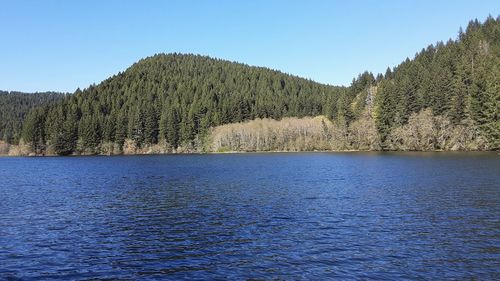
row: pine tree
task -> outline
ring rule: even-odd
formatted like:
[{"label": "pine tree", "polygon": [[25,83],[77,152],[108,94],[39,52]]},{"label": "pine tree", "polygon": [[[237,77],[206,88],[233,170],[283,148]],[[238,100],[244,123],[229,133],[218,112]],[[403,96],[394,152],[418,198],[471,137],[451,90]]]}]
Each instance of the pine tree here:
[{"label": "pine tree", "polygon": [[56,154],[61,155],[67,155],[71,154],[75,151],[77,142],[78,134],[78,111],[75,105],[68,107],[68,112],[62,117],[65,118],[62,127],[58,131],[54,141],[54,150]]},{"label": "pine tree", "polygon": [[395,107],[396,106],[394,97],[395,95],[395,87],[393,81],[383,81],[379,87],[378,92],[376,97],[375,116],[376,126],[380,136],[382,144],[384,149],[387,148],[386,140],[394,126],[396,114]]},{"label": "pine tree", "polygon": [[122,148],[124,143],[127,136],[127,127],[128,122],[127,117],[124,111],[119,111],[119,112],[117,116],[116,126],[114,140],[115,138],[115,143],[117,143],[119,148],[121,149]]},{"label": "pine tree", "polygon": [[81,148],[80,149],[86,153],[92,153],[90,154],[98,153],[101,137],[101,133],[98,116],[92,116],[88,115],[83,117],[80,121],[78,135],[80,139]]},{"label": "pine tree", "polygon": [[30,112],[27,117],[25,123],[23,134],[23,138],[25,142],[30,143],[32,148],[35,152],[35,153],[39,154],[43,152],[45,148],[45,120],[47,112],[47,107],[40,107]]},{"label": "pine tree", "polygon": [[145,116],[144,112],[139,108],[137,108],[131,123],[131,133],[130,137],[135,143],[138,147],[142,147],[144,143],[145,139],[145,120],[144,116]]},{"label": "pine tree", "polygon": [[179,129],[178,126],[178,122],[177,111],[173,108],[169,108],[164,111],[161,117],[160,126],[160,135],[166,142],[170,147],[176,149],[179,145],[179,138],[178,133]]},{"label": "pine tree", "polygon": [[146,111],[144,114],[144,120],[143,124],[144,128],[144,142],[149,145],[157,143],[158,141],[159,128],[158,121],[157,113],[155,108],[150,106]]}]

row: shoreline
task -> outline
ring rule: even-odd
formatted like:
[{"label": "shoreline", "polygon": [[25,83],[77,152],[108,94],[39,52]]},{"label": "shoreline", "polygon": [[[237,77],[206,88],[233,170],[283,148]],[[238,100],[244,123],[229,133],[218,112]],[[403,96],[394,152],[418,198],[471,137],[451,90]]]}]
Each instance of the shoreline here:
[{"label": "shoreline", "polygon": [[190,152],[168,153],[133,153],[111,154],[83,154],[61,155],[56,155],[52,154],[48,155],[18,155],[0,154],[0,158],[10,158],[21,157],[25,158],[27,157],[31,158],[58,157],[96,157],[131,156],[146,156],[150,155],[152,156],[171,155],[169,156],[178,155],[221,155],[228,154],[226,155],[237,154],[287,154],[310,153],[455,153],[459,154],[466,153],[496,153],[500,155],[500,151],[494,150],[417,150],[313,150],[311,151],[235,151],[213,152]]}]

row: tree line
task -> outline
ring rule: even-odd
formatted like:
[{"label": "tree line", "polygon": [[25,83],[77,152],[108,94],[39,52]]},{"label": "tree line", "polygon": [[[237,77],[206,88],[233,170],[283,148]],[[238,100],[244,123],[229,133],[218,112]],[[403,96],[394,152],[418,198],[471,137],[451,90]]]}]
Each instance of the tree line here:
[{"label": "tree line", "polygon": [[[158,54],[139,61],[126,70],[96,85],[67,96],[59,102],[34,108],[25,119],[22,136],[23,141],[37,153],[72,154],[120,153],[125,150],[140,151],[156,146],[162,146],[162,151],[192,151],[202,149],[207,138],[217,126],[257,119],[276,119],[324,115],[339,129],[338,140],[344,142],[345,149],[355,148],[380,149],[499,149],[499,114],[500,34],[499,18],[490,17],[483,22],[471,21],[465,31],[460,30],[457,39],[431,45],[395,67],[375,76],[369,72],[364,72],[354,79],[349,87],[337,87],[321,84],[274,70],[196,55],[172,54]],[[470,136],[465,146],[458,137],[448,136],[446,141],[438,141],[436,137],[410,144],[407,141],[417,129],[415,121],[423,118],[435,126],[446,123],[450,131],[459,133],[461,128],[466,128]],[[369,142],[359,133],[366,129],[371,131]],[[461,143],[450,145],[451,137]]]}]

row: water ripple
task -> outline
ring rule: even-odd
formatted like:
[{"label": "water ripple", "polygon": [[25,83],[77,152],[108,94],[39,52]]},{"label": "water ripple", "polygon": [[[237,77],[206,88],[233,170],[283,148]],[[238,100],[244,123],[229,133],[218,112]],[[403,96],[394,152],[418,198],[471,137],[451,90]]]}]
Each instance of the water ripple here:
[{"label": "water ripple", "polygon": [[500,157],[494,154],[429,154],[313,153],[309,154],[273,154],[44,158],[0,158],[0,280],[36,279],[49,280],[204,280],[208,279],[269,280],[319,280],[332,279],[351,280],[368,279],[372,280],[459,279],[498,280],[500,264]]}]

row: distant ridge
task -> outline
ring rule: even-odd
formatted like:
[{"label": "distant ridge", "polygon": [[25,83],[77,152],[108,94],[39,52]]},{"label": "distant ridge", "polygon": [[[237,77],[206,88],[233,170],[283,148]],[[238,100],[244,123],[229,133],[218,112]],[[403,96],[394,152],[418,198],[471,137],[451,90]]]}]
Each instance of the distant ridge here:
[{"label": "distant ridge", "polygon": [[10,143],[16,143],[18,142],[22,132],[22,124],[26,115],[30,110],[43,104],[52,104],[64,98],[65,94],[56,92],[46,92],[26,93],[14,91],[0,91],[0,140]]}]

